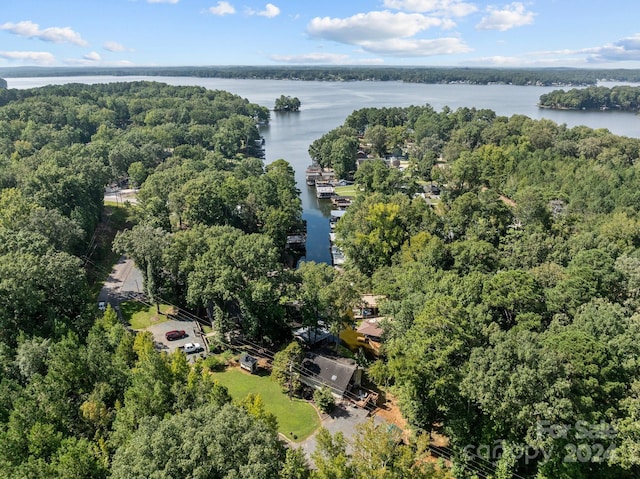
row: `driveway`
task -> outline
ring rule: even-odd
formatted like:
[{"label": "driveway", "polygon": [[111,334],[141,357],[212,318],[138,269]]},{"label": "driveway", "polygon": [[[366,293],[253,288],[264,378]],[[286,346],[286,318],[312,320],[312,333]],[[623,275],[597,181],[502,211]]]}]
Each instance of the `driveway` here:
[{"label": "driveway", "polygon": [[143,279],[141,271],[135,265],[132,259],[122,256],[114,266],[109,276],[105,282],[99,294],[98,301],[104,301],[112,305],[112,307],[118,306],[121,302],[129,300],[144,293],[143,288]]},{"label": "driveway", "polygon": [[[188,343],[198,342],[204,349],[205,345],[204,339],[200,336],[197,326],[194,321],[169,319],[170,320],[147,327],[146,330],[152,333],[156,349],[170,353]],[[169,341],[165,338],[165,333],[172,330],[184,330],[187,336],[179,340]],[[206,354],[206,350],[200,353],[186,355],[190,359],[194,359],[202,355]]]},{"label": "driveway", "polygon": [[138,203],[137,196],[138,189],[122,189],[118,187],[113,188],[107,187],[104,194],[104,200],[114,202],[125,205],[128,202],[134,204]]},{"label": "driveway", "polygon": [[[334,412],[330,415],[322,415],[321,426],[327,429],[333,435],[340,431],[349,443],[356,434],[356,426],[372,419],[367,410],[360,408],[348,403],[341,405],[336,405]],[[305,440],[298,444],[293,444],[293,447],[302,448],[309,459],[317,447],[316,434],[315,433]],[[375,424],[384,424],[385,420],[374,414],[373,419]],[[351,449],[348,445],[347,452],[351,453]]]}]

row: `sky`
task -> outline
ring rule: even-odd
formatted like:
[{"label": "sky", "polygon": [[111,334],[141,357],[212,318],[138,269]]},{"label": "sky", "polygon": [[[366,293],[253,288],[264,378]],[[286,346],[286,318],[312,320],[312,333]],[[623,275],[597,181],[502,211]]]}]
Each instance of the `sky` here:
[{"label": "sky", "polygon": [[536,0],[515,2],[460,0],[56,0],[0,0],[0,67],[24,66],[184,66],[261,65],[317,65],[525,67],[640,68],[640,2],[636,0]]}]

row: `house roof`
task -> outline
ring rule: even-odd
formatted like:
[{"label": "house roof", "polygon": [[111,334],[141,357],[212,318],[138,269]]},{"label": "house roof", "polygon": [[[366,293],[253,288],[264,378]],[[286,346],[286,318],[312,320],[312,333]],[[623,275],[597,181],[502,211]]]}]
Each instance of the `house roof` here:
[{"label": "house roof", "polygon": [[357,368],[357,363],[350,361],[341,361],[317,354],[308,354],[303,361],[302,367],[305,374],[301,376],[300,380],[304,383],[314,387],[328,386],[332,392],[341,396],[344,394]]},{"label": "house roof", "polygon": [[306,344],[313,345],[323,341],[331,336],[330,331],[325,328],[320,326],[316,328],[312,328],[305,326],[297,329],[292,332],[294,337],[306,343]]},{"label": "house roof", "polygon": [[365,308],[375,308],[378,306],[378,302],[386,297],[382,296],[384,295],[363,294],[361,298]]},{"label": "house roof", "polygon": [[379,323],[379,318],[374,318],[376,319],[371,319],[363,321],[357,329],[358,333],[370,336],[377,337],[382,337],[383,330]]},{"label": "house roof", "polygon": [[256,358],[252,356],[247,353],[243,353],[240,358],[240,363],[245,365],[252,366],[257,363],[257,358]]}]

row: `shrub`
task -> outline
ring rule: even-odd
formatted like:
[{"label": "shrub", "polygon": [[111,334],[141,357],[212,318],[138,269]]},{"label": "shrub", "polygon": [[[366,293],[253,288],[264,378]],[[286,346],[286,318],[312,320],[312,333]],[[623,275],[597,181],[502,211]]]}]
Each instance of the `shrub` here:
[{"label": "shrub", "polygon": [[335,406],[335,399],[331,391],[328,387],[324,386],[323,387],[314,391],[313,397],[316,404],[319,409],[324,412],[327,413],[331,412]]}]

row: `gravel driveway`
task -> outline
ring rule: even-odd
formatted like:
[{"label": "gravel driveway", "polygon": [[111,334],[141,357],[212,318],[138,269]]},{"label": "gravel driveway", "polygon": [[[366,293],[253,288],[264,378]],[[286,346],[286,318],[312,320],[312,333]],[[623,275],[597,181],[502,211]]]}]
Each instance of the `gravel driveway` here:
[{"label": "gravel driveway", "polygon": [[[337,405],[335,411],[330,415],[322,415],[321,426],[325,428],[333,435],[340,431],[349,442],[356,433],[356,426],[369,420],[371,416],[369,416],[368,411],[347,403],[344,405]],[[315,433],[305,440],[298,444],[293,444],[293,447],[298,447],[304,450],[309,459],[317,447],[316,434]],[[375,424],[382,424],[386,422],[378,416],[373,416]],[[350,452],[349,446],[346,452]]]}]

